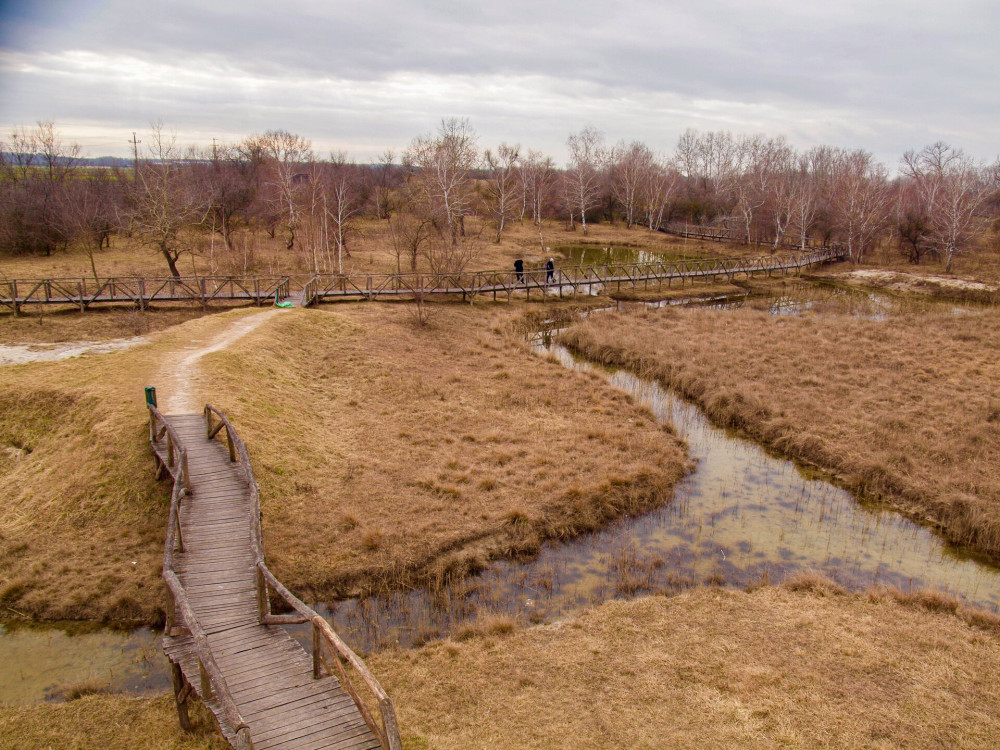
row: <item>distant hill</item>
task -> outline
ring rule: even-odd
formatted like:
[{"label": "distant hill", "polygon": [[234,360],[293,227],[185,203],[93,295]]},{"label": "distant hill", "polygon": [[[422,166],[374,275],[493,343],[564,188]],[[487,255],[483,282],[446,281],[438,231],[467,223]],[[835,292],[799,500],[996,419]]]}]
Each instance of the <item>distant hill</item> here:
[{"label": "distant hill", "polygon": [[[71,162],[83,167],[130,167],[133,163],[132,159],[108,156],[100,156],[102,157],[84,158],[79,158],[72,160],[67,157],[59,157],[56,161],[59,165],[64,165]],[[14,154],[10,152],[0,152],[3,161],[8,162],[16,158]],[[42,163],[42,156],[35,154],[33,161],[34,166]]]}]

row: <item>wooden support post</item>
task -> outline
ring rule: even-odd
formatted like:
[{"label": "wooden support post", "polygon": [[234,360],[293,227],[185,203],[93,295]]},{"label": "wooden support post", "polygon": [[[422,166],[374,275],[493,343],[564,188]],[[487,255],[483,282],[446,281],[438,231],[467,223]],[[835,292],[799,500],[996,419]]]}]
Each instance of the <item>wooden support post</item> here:
[{"label": "wooden support post", "polygon": [[180,469],[183,473],[184,478],[183,487],[189,495],[191,491],[191,482],[188,467],[188,459],[187,452],[185,449],[181,455],[181,459],[182,463]]},{"label": "wooden support post", "polygon": [[19,306],[17,288],[17,281],[12,279],[11,284],[12,299],[14,314],[15,318],[19,316]]},{"label": "wooden support post", "polygon": [[187,698],[190,691],[187,688],[187,684],[180,666],[175,662],[171,660],[171,669],[175,701],[179,722],[183,731],[191,731],[192,727],[188,713],[187,702]]},{"label": "wooden support post", "polygon": [[322,675],[321,652],[321,634],[319,629],[314,622],[312,625],[312,651],[313,675],[314,679],[318,679]]},{"label": "wooden support post", "polygon": [[210,676],[209,675],[200,657],[198,657],[198,663],[201,687],[201,697],[204,702],[208,702],[212,698],[213,694]]},{"label": "wooden support post", "polygon": [[390,698],[385,696],[379,703],[379,707],[382,718],[384,731],[384,745],[385,750],[402,750],[399,728],[395,713],[394,707]]},{"label": "wooden support post", "polygon": [[235,447],[231,431],[227,427],[226,431],[229,455],[230,462],[235,464],[237,457]]},{"label": "wooden support post", "polygon": [[255,568],[259,618],[262,623],[265,617],[270,614],[269,600],[266,581],[262,572],[259,566]]},{"label": "wooden support post", "polygon": [[168,468],[173,468],[175,463],[174,458],[173,444],[171,432],[168,430],[166,434],[166,440],[167,464]]},{"label": "wooden support post", "polygon": [[84,287],[82,279],[78,284],[79,307],[81,312],[85,312],[84,297]]}]

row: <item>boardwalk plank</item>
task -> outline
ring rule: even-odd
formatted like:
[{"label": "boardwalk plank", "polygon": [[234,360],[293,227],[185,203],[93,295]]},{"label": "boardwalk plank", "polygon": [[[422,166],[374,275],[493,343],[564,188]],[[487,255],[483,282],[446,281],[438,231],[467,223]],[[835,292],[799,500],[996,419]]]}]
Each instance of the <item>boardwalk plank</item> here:
[{"label": "boardwalk plank", "polygon": [[[228,448],[218,440],[206,441],[202,415],[182,415],[168,418],[187,452],[192,491],[181,501],[180,514],[185,552],[176,555],[174,566],[228,688],[258,750],[277,748],[377,748],[379,744],[361,717],[356,705],[334,677],[325,676],[317,680],[312,677],[312,658],[283,628],[259,624],[255,565],[250,542],[249,493],[242,464],[229,462]],[[192,636],[163,637],[164,652],[181,666],[186,678],[197,689],[200,684],[198,663]],[[234,742],[233,728],[225,725],[220,717],[220,727],[229,741]],[[205,702],[218,717],[222,714],[218,699]],[[165,440],[153,446],[165,458]]]}]

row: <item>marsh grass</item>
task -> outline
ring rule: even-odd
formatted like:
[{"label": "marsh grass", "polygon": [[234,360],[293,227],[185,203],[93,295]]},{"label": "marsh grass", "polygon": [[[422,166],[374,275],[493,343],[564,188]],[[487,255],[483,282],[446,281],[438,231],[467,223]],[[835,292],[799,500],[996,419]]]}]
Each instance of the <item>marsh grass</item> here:
[{"label": "marsh grass", "polygon": [[415,585],[444,585],[477,571],[492,557],[534,555],[546,538],[564,538],[600,528],[614,519],[664,504],[687,467],[683,447],[676,437],[603,381],[582,377],[532,353],[516,333],[511,312],[441,305],[431,327],[414,327],[400,306],[356,306],[289,312],[227,350],[204,358],[219,402],[247,442],[261,489],[267,557],[287,585],[315,600],[388,592]]},{"label": "marsh grass", "polygon": [[840,482],[870,498],[883,501],[915,518],[935,524],[952,541],[995,556],[1000,554],[1000,425],[995,418],[996,385],[1000,380],[1000,310],[985,309],[973,315],[934,310],[893,315],[882,321],[841,314],[774,316],[759,310],[666,309],[626,315],[611,313],[593,317],[564,333],[563,341],[590,358],[657,379],[699,404],[716,424],[738,429],[782,454],[832,471]]},{"label": "marsh grass", "polygon": [[766,586],[751,593],[704,587],[673,596],[609,602],[571,619],[537,627],[435,642],[411,652],[385,651],[369,656],[369,663],[394,697],[407,746],[446,748],[526,747],[571,748],[665,747],[680,748],[936,748],[941,747],[992,748],[1000,731],[1000,690],[992,676],[1000,663],[1000,636],[947,612],[899,602],[893,596],[846,595],[819,578],[786,586]]},{"label": "marsh grass", "polygon": [[54,748],[73,750],[133,750],[137,748],[152,750],[227,750],[230,746],[220,734],[212,716],[200,701],[191,701],[190,715],[195,729],[189,734],[180,729],[172,696],[144,699],[110,695],[90,694],[65,703],[15,707],[0,705],[0,748],[12,750],[28,750]]}]

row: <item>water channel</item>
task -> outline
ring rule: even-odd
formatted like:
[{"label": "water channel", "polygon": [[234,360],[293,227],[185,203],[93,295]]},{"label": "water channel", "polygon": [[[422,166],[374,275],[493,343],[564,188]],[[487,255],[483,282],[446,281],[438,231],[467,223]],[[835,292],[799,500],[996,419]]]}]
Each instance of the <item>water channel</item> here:
[{"label": "water channel", "polygon": [[[553,330],[542,330],[531,342],[540,356],[554,356],[567,368],[598,373],[677,429],[688,444],[697,469],[681,482],[668,506],[639,517],[622,519],[603,531],[566,542],[546,544],[531,562],[497,561],[480,574],[436,590],[418,590],[318,606],[348,643],[364,652],[391,644],[409,646],[451,633],[485,615],[499,615],[530,623],[548,622],[602,601],[654,592],[671,593],[707,583],[738,587],[773,582],[798,572],[816,572],[853,589],[884,583],[904,589],[935,588],[996,612],[1000,607],[1000,570],[951,547],[931,531],[890,512],[859,504],[850,494],[792,462],[770,455],[758,445],[712,426],[699,410],[659,386],[625,371],[601,367],[578,358],[556,342]],[[170,682],[156,632],[145,629],[129,634],[100,630],[76,635],[61,627],[8,627],[0,632],[0,702],[21,703],[60,698],[59,686],[91,679],[136,694],[165,689]],[[718,307],[758,306],[775,314],[794,314],[831,305],[878,320],[895,313],[898,304],[890,297],[822,288],[790,297],[752,298],[744,295],[701,301]],[[308,649],[308,629],[291,628]]]}]

